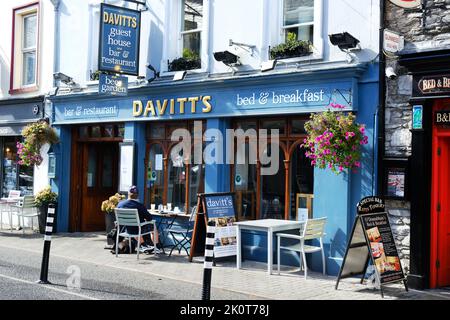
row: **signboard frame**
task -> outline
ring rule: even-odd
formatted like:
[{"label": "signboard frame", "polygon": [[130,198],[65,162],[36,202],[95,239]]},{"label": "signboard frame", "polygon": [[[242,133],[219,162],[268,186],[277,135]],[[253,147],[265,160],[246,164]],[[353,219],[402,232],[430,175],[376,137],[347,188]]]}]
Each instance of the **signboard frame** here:
[{"label": "signboard frame", "polygon": [[[117,74],[124,75],[139,76],[140,48],[141,23],[141,11],[117,6],[108,4],[102,2],[100,9],[100,24],[99,37],[98,60],[98,70],[104,72]],[[121,10],[131,12],[138,15],[139,19],[137,26],[138,30],[136,32],[136,42],[135,46],[136,54],[136,66],[134,72],[124,71],[117,71],[112,68],[107,68],[102,64],[103,38],[104,29],[103,14],[105,8],[112,8],[117,10]]]},{"label": "signboard frame", "polygon": [[[399,200],[409,200],[409,158],[389,158],[387,159],[383,159],[383,166],[384,170],[383,175],[383,192],[384,198],[388,199]],[[393,179],[397,179],[395,182],[399,185],[393,185],[394,182]],[[397,192],[403,192],[403,194],[397,194]]]},{"label": "signboard frame", "polygon": [[409,9],[417,8],[422,5],[420,0],[391,0],[389,1],[399,7]]},{"label": "signboard frame", "polygon": [[[404,48],[404,37],[400,34],[391,30],[387,29],[383,29],[383,50],[394,54],[400,51]],[[394,44],[394,42],[397,47],[396,50],[390,50],[389,48],[390,46],[388,45],[389,43]],[[394,37],[398,37],[399,40],[398,43],[393,40],[390,39]]]},{"label": "signboard frame", "polygon": [[[98,90],[100,95],[111,96],[127,96],[128,94],[128,77],[120,75],[114,75],[110,74],[100,73],[99,78]],[[114,81],[118,80],[123,82],[123,83],[120,87],[124,88],[124,92],[107,91],[103,92],[102,89],[102,85],[107,85],[106,82],[109,78],[110,79]],[[111,87],[118,88],[118,86],[112,85],[111,86]]]},{"label": "signboard frame", "polygon": [[[189,261],[192,262],[193,258],[197,256],[204,256],[204,248],[206,237],[206,227],[209,220],[212,219],[210,215],[212,213],[208,211],[208,207],[206,204],[206,200],[208,197],[223,196],[231,196],[232,201],[233,215],[234,221],[237,221],[235,194],[234,192],[220,192],[216,193],[201,193],[197,194],[197,209],[191,243],[190,253],[189,257]],[[235,257],[237,253],[236,254],[217,257],[214,254],[214,263],[217,259],[222,258]],[[217,224],[215,228],[218,228]]]},{"label": "signboard frame", "polygon": [[[380,287],[381,296],[384,298],[383,285],[403,281],[406,291],[408,291],[407,280],[403,271],[394,239],[387,214],[385,210],[384,200],[378,197],[373,196],[364,198],[357,204],[357,213],[341,267],[336,281],[335,289],[337,290],[341,279],[362,275],[360,283],[363,284],[368,266],[370,261],[374,267],[376,279]],[[389,281],[384,281],[376,265],[367,233],[364,227],[363,219],[369,217],[378,215],[385,215],[385,219],[391,236],[393,246],[395,250],[395,256],[398,260],[402,277],[401,278]],[[354,257],[357,253],[360,255],[359,259]],[[350,263],[353,263],[353,270],[351,267]],[[352,270],[348,271],[349,267]],[[363,234],[364,239],[361,238]]]},{"label": "signboard frame", "polygon": [[[135,166],[134,164],[135,160],[135,150],[136,152],[135,142],[131,141],[125,141],[119,144],[120,151],[119,154],[119,174],[118,193],[127,193],[129,188],[134,184]],[[127,164],[129,168],[131,164],[131,169],[126,178],[122,174],[122,168],[124,164],[122,161],[123,157],[121,156],[125,153],[125,149],[130,148],[131,146],[131,151],[129,151],[131,159],[130,158]],[[125,183],[129,184],[129,186],[124,186]]]},{"label": "signboard frame", "polygon": [[450,110],[435,110],[433,116],[434,121],[434,125],[439,126],[450,126]]}]

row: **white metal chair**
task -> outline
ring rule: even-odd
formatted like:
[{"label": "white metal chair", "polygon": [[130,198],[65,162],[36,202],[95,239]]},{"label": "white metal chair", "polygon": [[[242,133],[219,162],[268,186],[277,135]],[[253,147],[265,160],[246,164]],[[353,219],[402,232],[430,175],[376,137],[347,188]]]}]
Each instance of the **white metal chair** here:
[{"label": "white metal chair", "polygon": [[[156,225],[154,220],[141,223],[137,209],[114,208],[115,213],[117,226],[116,249],[115,247],[116,258],[118,255],[118,249],[119,237],[129,238],[130,253],[132,252],[131,239],[136,237],[138,238],[137,253],[137,258],[139,261],[140,245],[140,236],[147,235],[153,233],[155,240]],[[131,226],[138,228],[138,234],[132,234],[128,233],[124,227]],[[153,230],[146,232],[142,232],[141,228],[146,225],[153,225]]]},{"label": "white metal chair", "polygon": [[[304,270],[305,280],[307,277],[307,270],[306,253],[312,253],[320,251],[322,255],[323,273],[325,275],[326,270],[324,250],[323,247],[323,237],[325,236],[324,229],[327,218],[323,218],[313,219],[308,219],[302,230],[300,231],[300,235],[292,234],[286,234],[280,233],[276,234],[277,238],[277,252],[278,274],[280,274],[280,253],[281,249],[299,252],[301,253],[300,260],[300,269],[304,264]],[[296,244],[281,246],[281,238],[300,240]],[[315,239],[319,239],[320,246],[306,245],[305,242],[307,240],[312,240]]]},{"label": "white metal chair", "polygon": [[3,229],[3,213],[7,213],[8,215],[10,227],[11,232],[13,229],[11,211],[9,206],[10,204],[8,201],[11,199],[15,199],[19,197],[21,192],[20,190],[10,190],[6,199],[0,200],[0,228]]},{"label": "white metal chair", "polygon": [[36,206],[35,201],[35,197],[32,195],[25,195],[22,200],[20,200],[18,204],[14,204],[10,205],[11,213],[12,214],[17,215],[19,219],[19,221],[21,220],[23,235],[25,232],[25,226],[24,219],[26,218],[30,218],[31,220],[31,229],[33,230],[34,228],[33,223],[34,217],[40,216]]}]

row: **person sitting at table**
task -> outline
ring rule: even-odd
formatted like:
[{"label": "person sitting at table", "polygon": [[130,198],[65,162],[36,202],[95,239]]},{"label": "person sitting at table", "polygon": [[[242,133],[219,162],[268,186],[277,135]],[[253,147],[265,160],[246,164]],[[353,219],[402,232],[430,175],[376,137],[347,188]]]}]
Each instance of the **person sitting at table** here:
[{"label": "person sitting at table", "polygon": [[[121,201],[117,206],[117,208],[137,209],[141,223],[152,220],[152,216],[144,205],[138,201],[139,192],[137,186],[131,186],[128,192],[128,199]],[[150,235],[154,236],[152,240],[156,247],[147,244],[143,236],[140,237],[140,252],[148,252],[154,250],[155,253],[160,253],[160,250],[158,248],[158,230],[154,230],[156,231]],[[138,227],[134,226],[126,226],[126,229],[129,234],[138,234]],[[141,227],[141,233],[152,231],[153,225],[149,224]]]}]

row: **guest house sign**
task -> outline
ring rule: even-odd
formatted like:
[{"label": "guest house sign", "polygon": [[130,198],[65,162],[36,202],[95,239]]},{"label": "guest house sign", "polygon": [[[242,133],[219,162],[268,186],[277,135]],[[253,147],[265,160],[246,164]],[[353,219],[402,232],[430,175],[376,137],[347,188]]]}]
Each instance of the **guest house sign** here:
[{"label": "guest house sign", "polygon": [[99,70],[123,74],[138,75],[139,69],[139,52],[140,30],[140,21],[141,17],[140,12],[125,8],[109,5],[101,3],[101,13],[99,51]]},{"label": "guest house sign", "polygon": [[400,7],[405,8],[413,8],[417,7],[421,5],[421,0],[390,0],[391,2]]},{"label": "guest house sign", "polygon": [[413,92],[414,96],[420,96],[439,95],[450,94],[450,74],[446,74],[444,75],[439,75],[421,76],[423,77],[418,76],[414,76],[414,85]]}]

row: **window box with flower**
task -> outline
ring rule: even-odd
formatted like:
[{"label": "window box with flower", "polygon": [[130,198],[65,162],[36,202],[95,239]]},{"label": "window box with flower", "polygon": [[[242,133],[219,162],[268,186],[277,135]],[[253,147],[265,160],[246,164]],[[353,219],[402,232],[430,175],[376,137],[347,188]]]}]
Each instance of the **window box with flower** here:
[{"label": "window box with flower", "polygon": [[365,134],[365,125],[354,122],[356,117],[353,113],[345,113],[340,110],[346,107],[338,104],[333,103],[329,106],[339,111],[333,111],[329,109],[322,113],[312,114],[309,121],[305,125],[305,129],[307,133],[307,138],[305,138],[301,147],[305,149],[305,156],[311,160],[311,165],[323,169],[327,167],[337,174],[344,172],[347,169],[355,170],[361,167],[361,146],[368,144],[368,138]]},{"label": "window box with flower", "polygon": [[311,43],[307,41],[297,40],[297,35],[294,33],[288,33],[285,43],[280,44],[270,49],[270,59],[285,59],[304,56],[312,54],[312,47]]}]

